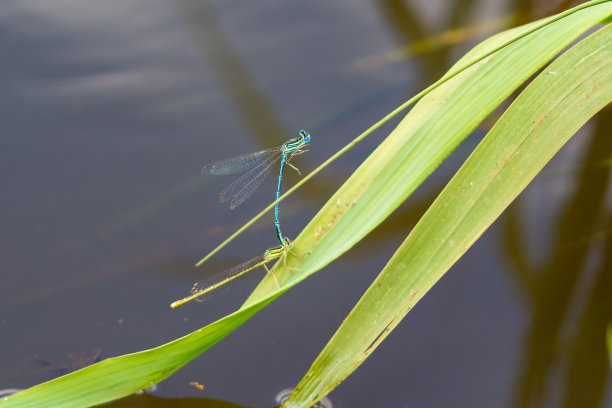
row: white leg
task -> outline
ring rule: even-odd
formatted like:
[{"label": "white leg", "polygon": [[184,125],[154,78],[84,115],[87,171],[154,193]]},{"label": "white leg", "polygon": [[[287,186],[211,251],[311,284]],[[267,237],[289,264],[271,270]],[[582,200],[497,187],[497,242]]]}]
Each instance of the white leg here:
[{"label": "white leg", "polygon": [[278,288],[280,289],[280,286],[276,277],[274,273],[274,271],[276,268],[277,263],[275,263],[275,266],[271,269],[273,270],[268,269],[267,265],[263,265],[267,272],[267,273],[272,275]]},{"label": "white leg", "polygon": [[298,168],[297,168],[288,162],[286,162],[286,164],[295,170],[300,175],[302,175]]}]

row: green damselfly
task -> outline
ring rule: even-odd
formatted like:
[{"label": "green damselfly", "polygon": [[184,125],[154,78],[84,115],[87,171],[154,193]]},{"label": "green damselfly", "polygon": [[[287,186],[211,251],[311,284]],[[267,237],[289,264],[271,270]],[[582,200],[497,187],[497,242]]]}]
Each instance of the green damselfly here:
[{"label": "green damselfly", "polygon": [[272,275],[278,287],[279,285],[274,274],[277,264],[270,269],[265,265],[279,258],[284,257],[291,247],[291,243],[288,238],[284,238],[284,245],[279,247],[268,249],[261,255],[243,263],[233,267],[215,276],[213,282],[197,282],[193,285],[190,295],[182,299],[175,301],[170,305],[173,309],[207,294],[224,285],[261,266],[265,268],[268,273]]}]

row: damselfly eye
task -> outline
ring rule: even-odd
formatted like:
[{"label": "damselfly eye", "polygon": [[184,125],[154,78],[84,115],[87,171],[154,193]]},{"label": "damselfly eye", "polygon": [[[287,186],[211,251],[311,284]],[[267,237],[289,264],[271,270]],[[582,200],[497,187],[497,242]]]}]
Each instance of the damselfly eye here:
[{"label": "damselfly eye", "polygon": [[307,131],[303,130],[300,130],[299,133],[300,137],[302,138],[305,143],[309,143],[310,141],[310,135]]}]

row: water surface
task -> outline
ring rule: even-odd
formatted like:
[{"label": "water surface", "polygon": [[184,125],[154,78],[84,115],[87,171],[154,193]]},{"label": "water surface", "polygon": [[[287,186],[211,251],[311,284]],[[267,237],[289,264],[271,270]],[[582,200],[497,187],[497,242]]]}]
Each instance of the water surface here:
[{"label": "water surface", "polygon": [[[235,212],[217,203],[216,194],[232,180],[200,176],[202,163],[279,144],[303,128],[312,132],[312,148],[294,162],[303,171],[308,172],[381,117],[436,78],[481,37],[463,38],[450,45],[416,50],[406,47],[451,29],[511,15],[510,25],[552,10],[528,6],[518,18],[508,11],[517,7],[500,1],[479,5],[473,2],[263,1],[134,0],[127,2],[5,0],[0,7],[0,90],[2,213],[1,251],[3,264],[0,307],[0,389],[30,387],[88,363],[94,355],[105,358],[153,347],[193,331],[236,309],[262,275],[251,275],[209,301],[173,311],[168,307],[204,275],[241,262],[276,244],[271,213],[200,270],[192,265],[273,199],[275,188],[273,177]],[[335,407],[389,406],[612,407],[609,373],[601,335],[610,314],[612,224],[609,186],[612,116],[609,109],[587,124],[513,205],[431,291],[366,362],[329,396]],[[393,216],[350,252],[274,302],[231,335],[158,386],[151,396],[132,397],[111,406],[212,405],[216,399],[252,407],[273,407],[275,394],[297,383],[332,334],[451,175],[488,129],[485,123]],[[283,232],[293,238],[390,129],[389,125],[340,159],[281,205]],[[288,170],[285,185],[294,184],[300,176]],[[197,380],[204,390],[188,384]]]}]

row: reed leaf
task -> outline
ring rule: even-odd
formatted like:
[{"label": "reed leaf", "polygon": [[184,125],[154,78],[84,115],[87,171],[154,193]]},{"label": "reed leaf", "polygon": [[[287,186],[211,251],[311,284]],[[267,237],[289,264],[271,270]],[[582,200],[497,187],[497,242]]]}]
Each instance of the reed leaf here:
[{"label": "reed leaf", "polygon": [[468,249],[538,173],[553,156],[585,122],[612,100],[612,26],[607,26],[581,42],[557,59],[534,80],[507,110],[438,197],[357,304],[315,361],[309,371],[283,406],[293,408],[308,407],[328,393],[361,364],[399,323],[402,319],[429,290]]}]

